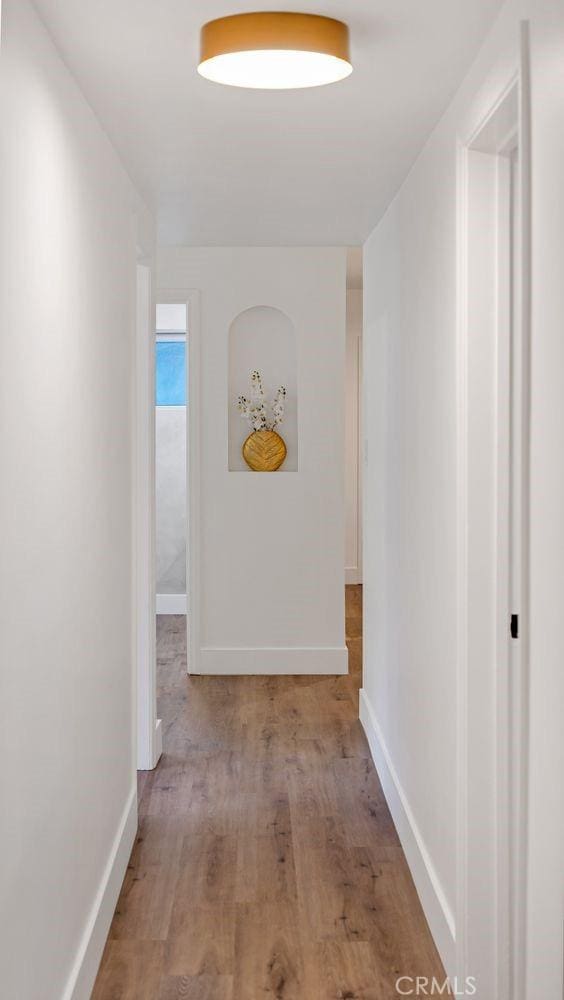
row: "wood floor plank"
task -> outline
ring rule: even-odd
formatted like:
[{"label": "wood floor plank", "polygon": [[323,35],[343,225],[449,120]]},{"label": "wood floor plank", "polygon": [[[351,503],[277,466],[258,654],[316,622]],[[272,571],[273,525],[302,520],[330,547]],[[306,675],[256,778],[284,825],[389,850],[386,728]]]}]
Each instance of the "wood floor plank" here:
[{"label": "wood floor plank", "polygon": [[319,985],[314,982],[312,986],[314,1000],[326,1000],[326,998],[339,998],[339,1000],[386,1000],[395,998],[396,993],[375,957],[370,944],[366,942],[342,941],[322,942],[318,949],[318,964],[320,975]]},{"label": "wood floor plank", "polygon": [[187,677],[184,617],[168,616],[158,619],[158,712],[163,721],[164,753],[157,769],[139,777],[139,830],[93,993],[94,1000],[378,1000],[393,1000],[397,975],[445,978],[358,719],[358,692],[362,682],[362,587],[347,587],[346,626],[350,673],[346,676]]},{"label": "wood floor plank", "polygon": [[280,1000],[304,1000],[304,971],[296,908],[287,902],[263,900],[256,905],[242,904],[238,906],[235,946],[234,996],[239,1000],[255,1000],[263,996]]},{"label": "wood floor plank", "polygon": [[180,859],[185,833],[181,820],[164,815],[159,817],[149,816],[141,820],[136,840],[119,898],[109,937],[138,940],[163,940],[167,938],[180,870]]},{"label": "wood floor plank", "polygon": [[163,976],[163,966],[164,942],[140,940],[119,940],[111,939],[107,942],[91,1000],[153,1000],[158,994]]},{"label": "wood floor plank", "polygon": [[160,991],[154,1000],[232,1000],[233,994],[233,980],[231,976],[216,976],[204,974],[197,976],[187,976],[173,977],[167,976],[162,980]]},{"label": "wood floor plank", "polygon": [[199,905],[194,903],[189,895],[186,897],[179,893],[164,955],[164,968],[169,976],[207,977],[231,977],[234,969],[236,913],[236,906],[221,901],[213,905]]}]

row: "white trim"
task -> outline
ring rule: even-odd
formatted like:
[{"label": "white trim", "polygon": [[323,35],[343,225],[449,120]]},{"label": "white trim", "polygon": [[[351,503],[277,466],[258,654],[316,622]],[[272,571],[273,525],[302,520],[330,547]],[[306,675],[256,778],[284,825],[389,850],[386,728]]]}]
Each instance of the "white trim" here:
[{"label": "white trim", "polygon": [[189,673],[199,673],[200,641],[200,439],[200,292],[196,289],[177,289],[158,288],[157,303],[187,304],[187,402],[186,412],[188,425],[186,438],[187,456],[186,466],[187,484],[186,490],[188,535],[186,548],[187,612],[188,667]]},{"label": "white trim", "polygon": [[[468,135],[459,141],[457,155],[457,417],[457,596],[458,618],[457,641],[457,830],[456,973],[460,982],[473,971],[468,966],[469,914],[468,826],[469,764],[468,727],[469,684],[468,649],[468,395],[467,377],[468,327],[467,249],[468,241],[468,152],[510,95],[518,88],[518,127],[500,138],[499,153],[506,153],[517,135],[521,172],[520,218],[522,227],[520,276],[521,280],[522,397],[523,441],[521,498],[522,516],[522,597],[520,613],[521,675],[517,681],[507,674],[508,608],[500,591],[501,576],[506,576],[507,552],[503,550],[505,526],[501,508],[508,486],[500,462],[505,459],[498,450],[496,474],[497,538],[498,556],[496,594],[498,627],[496,676],[497,718],[496,810],[497,834],[497,982],[495,986],[499,1000],[506,997],[517,1000],[524,992],[526,873],[526,779],[529,574],[528,570],[530,387],[530,171],[528,44],[528,22],[522,22],[519,64],[496,101]],[[507,705],[508,681],[518,686],[518,706],[511,718]],[[507,781],[510,764],[514,812],[508,816]],[[498,407],[498,448],[506,447],[507,428],[501,425]],[[503,345],[498,356],[498,384],[503,369],[508,370]],[[503,856],[510,851],[509,834],[516,849],[512,863]],[[507,749],[511,732],[513,740],[513,760],[508,759]],[[506,265],[498,257],[498,267]],[[511,913],[507,920],[508,899]]]},{"label": "white trim", "polygon": [[356,569],[357,579],[351,582],[362,584],[363,559],[363,422],[362,407],[364,395],[363,390],[363,326],[357,338],[357,455],[357,564]]},{"label": "white trim", "polygon": [[156,615],[185,615],[187,612],[187,599],[186,594],[156,594]]},{"label": "white trim", "polygon": [[362,577],[361,568],[358,566],[354,566],[350,567],[345,567],[345,583],[348,585],[357,585],[362,583]]},{"label": "white trim", "polygon": [[427,921],[447,974],[454,980],[456,956],[455,937],[455,920],[442,886],[404,790],[399,779],[372,706],[365,689],[360,689],[359,715],[390,812],[411,872]]},{"label": "white trim", "polygon": [[[208,675],[302,675],[306,674],[319,675],[340,675],[348,673],[348,651],[346,647],[269,647],[260,648],[224,647],[203,647],[200,652],[200,673]],[[191,674],[199,671],[190,670]]]},{"label": "white trim", "polygon": [[137,793],[135,783],[128,796],[93,905],[91,909],[67,983],[61,1000],[87,1000],[91,995],[105,944],[137,832]]},{"label": "white trim", "polygon": [[134,607],[136,666],[137,769],[148,770],[155,767],[161,754],[155,741],[156,722],[155,564],[156,533],[155,514],[155,434],[154,379],[154,323],[155,309],[152,295],[150,267],[139,262],[136,271],[136,311],[134,413],[135,458],[133,523],[134,527]]},{"label": "white trim", "polygon": [[522,1000],[526,994],[527,895],[528,773],[530,640],[530,498],[531,464],[530,447],[531,425],[531,307],[532,284],[531,179],[531,98],[529,21],[520,21],[519,80],[519,130],[520,198],[519,211],[521,228],[520,295],[521,345],[522,356],[521,405],[522,426],[521,435],[521,596],[520,623],[520,676],[517,681],[517,695],[518,705],[513,722],[515,727],[515,758],[513,764],[515,809],[514,814],[513,902],[512,911],[514,935],[512,959],[512,973],[515,992],[512,1000]]},{"label": "white trim", "polygon": [[200,292],[192,289],[188,294],[188,375],[189,384],[187,394],[188,404],[187,415],[189,424],[187,438],[187,521],[188,525],[187,566],[186,572],[187,588],[188,669],[193,669],[195,673],[199,668],[200,644],[200,529],[201,487],[200,453],[201,449],[200,428],[200,387],[201,381],[200,358]]},{"label": "white trim", "polygon": [[162,754],[163,747],[162,736],[162,719],[156,719],[155,726],[153,748],[154,746],[154,751],[156,762],[158,762]]},{"label": "white trim", "polygon": [[457,314],[456,332],[457,395],[457,520],[457,653],[456,676],[457,693],[456,702],[456,833],[457,849],[456,872],[456,974],[464,981],[467,974],[468,956],[468,731],[467,720],[468,686],[468,420],[467,347],[468,285],[468,148],[460,141],[457,147]]},{"label": "white trim", "polygon": [[155,339],[157,343],[170,343],[172,342],[185,343],[187,336],[186,332],[161,332],[157,331],[155,335]]},{"label": "white trim", "polygon": [[497,916],[496,925],[497,972],[496,995],[499,1000],[510,1000],[509,972],[511,939],[509,904],[511,888],[511,864],[510,785],[511,781],[510,734],[511,723],[509,694],[511,686],[509,651],[511,522],[509,514],[511,498],[510,473],[511,438],[511,340],[512,336],[511,301],[511,169],[509,157],[496,156],[497,246],[497,324],[496,363],[497,369],[496,454],[496,531],[497,561],[495,569],[496,621],[496,677],[496,839]]}]

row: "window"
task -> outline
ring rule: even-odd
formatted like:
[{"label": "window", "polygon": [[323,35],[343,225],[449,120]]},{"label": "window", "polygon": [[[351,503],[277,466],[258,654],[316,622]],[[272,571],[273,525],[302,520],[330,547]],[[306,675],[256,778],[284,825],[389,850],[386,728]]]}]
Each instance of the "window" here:
[{"label": "window", "polygon": [[186,336],[172,336],[168,334],[157,335],[155,366],[156,377],[155,396],[157,406],[186,406]]},{"label": "window", "polygon": [[187,307],[185,303],[158,303],[156,309],[155,400],[158,407],[186,406],[186,353]]}]

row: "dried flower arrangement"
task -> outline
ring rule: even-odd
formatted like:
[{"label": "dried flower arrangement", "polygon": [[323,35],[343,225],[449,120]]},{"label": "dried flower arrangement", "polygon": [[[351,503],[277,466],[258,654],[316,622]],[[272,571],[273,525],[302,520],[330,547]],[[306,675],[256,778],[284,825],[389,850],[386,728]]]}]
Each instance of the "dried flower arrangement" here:
[{"label": "dried flower arrangement", "polygon": [[286,387],[280,386],[275,395],[269,416],[260,372],[256,370],[250,373],[251,390],[250,397],[240,396],[238,400],[238,408],[240,413],[250,424],[252,431],[243,444],[242,452],[244,460],[253,471],[266,472],[276,471],[284,462],[287,452],[285,443],[276,430],[284,418]]},{"label": "dried flower arrangement", "polygon": [[253,430],[258,431],[264,430],[273,431],[280,425],[284,417],[286,390],[284,386],[280,386],[276,392],[272,405],[270,419],[267,410],[267,404],[263,387],[261,373],[255,370],[250,373],[251,390],[250,397],[238,396],[238,409],[243,418],[247,420]]}]

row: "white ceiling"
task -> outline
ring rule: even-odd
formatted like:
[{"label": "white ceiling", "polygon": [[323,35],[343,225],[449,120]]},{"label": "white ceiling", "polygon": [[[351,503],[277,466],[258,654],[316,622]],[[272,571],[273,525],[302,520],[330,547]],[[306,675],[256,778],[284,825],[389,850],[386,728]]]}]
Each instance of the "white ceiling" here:
[{"label": "white ceiling", "polygon": [[341,83],[306,91],[268,92],[227,88],[204,80],[196,73],[200,26],[206,19],[261,7],[252,0],[144,0],[34,0],[69,65],[117,148],[138,188],[157,213],[162,244],[223,245],[361,244],[378,220],[459,83],[502,0],[326,0],[322,5],[301,0],[279,4],[282,9],[328,14],[350,24],[354,73]]}]

